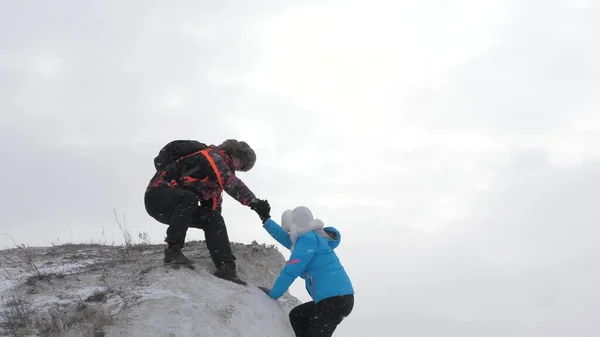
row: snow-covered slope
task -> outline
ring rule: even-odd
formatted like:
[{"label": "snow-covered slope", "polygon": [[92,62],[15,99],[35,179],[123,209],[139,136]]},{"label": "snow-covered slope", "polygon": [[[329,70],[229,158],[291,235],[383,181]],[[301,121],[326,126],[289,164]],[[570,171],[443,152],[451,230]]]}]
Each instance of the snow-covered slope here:
[{"label": "snow-covered slope", "polygon": [[292,307],[300,302],[288,294],[278,301],[273,301],[255,286],[272,284],[284,262],[284,256],[274,248],[254,243],[250,245],[233,244],[240,276],[250,284],[246,287],[216,278],[211,274],[214,269],[204,243],[195,241],[186,245],[186,254],[196,260],[196,270],[166,267],[162,263],[163,245],[119,247],[107,245],[66,245],[38,248],[22,247],[0,251],[0,292],[3,304],[0,313],[0,335],[39,336],[179,336],[244,337],[293,336],[287,316]]}]

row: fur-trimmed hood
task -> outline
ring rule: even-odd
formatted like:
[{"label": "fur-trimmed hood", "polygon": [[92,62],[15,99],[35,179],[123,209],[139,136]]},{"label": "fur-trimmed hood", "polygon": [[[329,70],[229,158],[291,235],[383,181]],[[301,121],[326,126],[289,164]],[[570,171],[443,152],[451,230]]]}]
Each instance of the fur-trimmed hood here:
[{"label": "fur-trimmed hood", "polygon": [[303,235],[310,232],[315,231],[317,235],[328,240],[328,243],[331,248],[336,248],[339,244],[341,237],[339,231],[332,227],[325,227],[323,220],[314,217],[310,209],[305,206],[299,206],[291,210],[283,211],[281,223],[283,229],[290,234],[290,238],[292,243],[292,251],[298,238]]}]

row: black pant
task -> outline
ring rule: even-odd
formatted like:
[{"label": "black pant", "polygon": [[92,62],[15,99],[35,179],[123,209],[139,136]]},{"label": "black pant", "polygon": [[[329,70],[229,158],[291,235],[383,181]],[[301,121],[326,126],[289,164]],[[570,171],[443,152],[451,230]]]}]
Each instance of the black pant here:
[{"label": "black pant", "polygon": [[190,227],[204,230],[206,245],[216,267],[223,263],[236,260],[232,252],[225,222],[221,214],[209,208],[198,206],[199,198],[192,192],[187,190],[176,188],[159,187],[159,188],[147,190],[145,194],[145,205],[147,213],[156,220],[164,224],[169,225],[166,232],[167,236],[165,240],[170,246],[177,245],[183,247],[188,229]]},{"label": "black pant", "polygon": [[341,296],[331,297],[323,300],[316,304],[312,301],[304,303],[292,309],[289,314],[290,322],[295,333],[296,337],[328,337],[332,336],[335,330],[342,320],[351,313],[354,305],[354,295],[345,295]]}]

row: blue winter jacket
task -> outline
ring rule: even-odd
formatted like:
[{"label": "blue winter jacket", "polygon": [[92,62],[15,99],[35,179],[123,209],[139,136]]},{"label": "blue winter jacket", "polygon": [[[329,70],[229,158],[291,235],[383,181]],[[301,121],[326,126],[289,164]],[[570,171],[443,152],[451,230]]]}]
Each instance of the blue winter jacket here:
[{"label": "blue winter jacket", "polygon": [[[296,241],[295,247],[289,259],[276,280],[269,294],[272,299],[279,299],[288,289],[297,277],[304,279],[306,289],[315,303],[330,297],[343,295],[354,294],[354,290],[350,279],[334,251],[341,241],[341,236],[338,230],[333,227],[326,227],[322,229],[329,235],[320,234],[317,229],[299,236]],[[292,244],[289,234],[278,224],[270,218],[262,225],[271,236],[286,248],[290,249]]]}]

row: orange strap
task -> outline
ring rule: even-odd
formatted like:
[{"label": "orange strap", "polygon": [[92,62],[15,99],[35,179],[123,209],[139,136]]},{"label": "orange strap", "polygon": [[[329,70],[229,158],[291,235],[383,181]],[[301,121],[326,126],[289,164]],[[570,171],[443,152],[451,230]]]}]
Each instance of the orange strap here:
[{"label": "orange strap", "polygon": [[221,172],[220,172],[211,156],[208,154],[208,150],[204,150],[200,151],[206,158],[208,160],[216,175],[221,189],[223,189],[223,183],[221,175]]},{"label": "orange strap", "polygon": [[209,162],[214,172],[217,177],[220,187],[223,189],[223,183],[221,175],[221,172],[220,172],[211,156],[207,152],[211,150],[209,149],[205,149],[187,155],[180,158],[175,161],[178,162],[188,157],[202,153],[206,158]]},{"label": "orange strap", "polygon": [[[207,153],[211,150],[209,149],[205,149],[185,156],[178,159],[177,162],[178,162],[188,157],[195,155],[199,153],[203,154],[210,164],[216,176],[220,186],[222,190],[223,188],[223,183],[221,173],[215,163],[211,156]],[[214,196],[213,199],[213,205],[212,210],[216,210],[217,205],[216,204],[216,196]]]},{"label": "orange strap", "polygon": [[203,150],[202,150],[195,152],[192,153],[184,156],[177,159],[176,162],[180,162],[182,160],[191,156],[193,156],[204,151],[207,151],[207,149]]}]

